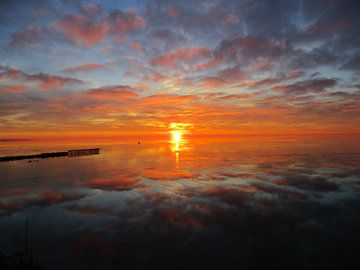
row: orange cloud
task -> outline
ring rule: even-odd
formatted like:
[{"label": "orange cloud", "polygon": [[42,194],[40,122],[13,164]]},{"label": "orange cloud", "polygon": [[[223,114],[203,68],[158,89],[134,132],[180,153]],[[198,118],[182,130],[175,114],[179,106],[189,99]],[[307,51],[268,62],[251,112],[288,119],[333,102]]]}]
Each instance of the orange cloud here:
[{"label": "orange cloud", "polygon": [[177,7],[173,5],[170,5],[170,4],[166,6],[166,10],[169,15],[175,18],[179,17],[180,13]]},{"label": "orange cloud", "polygon": [[100,69],[104,67],[104,65],[102,64],[93,63],[87,62],[88,63],[84,63],[77,66],[67,68],[63,71],[71,73],[74,72],[81,72],[93,70],[98,69]]},{"label": "orange cloud", "polygon": [[199,64],[196,65],[194,69],[196,71],[201,71],[209,69],[216,67],[222,63],[224,59],[223,58],[222,56],[216,56],[216,57],[206,62]]},{"label": "orange cloud", "polygon": [[142,53],[144,53],[144,50],[141,44],[137,42],[133,42],[131,45],[132,50]]},{"label": "orange cloud", "polygon": [[158,95],[154,95],[143,98],[138,104],[144,106],[151,106],[172,105],[183,104],[190,101],[194,101],[198,98],[197,97],[193,95],[178,95],[164,94],[160,94]]},{"label": "orange cloud", "polygon": [[[270,89],[254,91],[245,90],[240,93],[229,94],[226,89],[219,92],[184,95],[166,93],[153,95],[143,91],[143,87],[115,85],[102,87],[50,98],[29,101],[25,98],[12,102],[16,95],[8,101],[4,100],[0,109],[1,123],[9,132],[19,130],[27,131],[44,129],[49,130],[53,127],[67,131],[70,127],[74,132],[78,130],[98,132],[122,132],[126,126],[126,132],[139,133],[167,133],[171,123],[189,123],[193,127],[189,133],[208,134],[244,133],[309,132],[318,132],[324,130],[354,130],[358,120],[359,108],[359,94],[355,93],[346,95],[341,92],[331,92],[326,89],[332,87],[336,82],[330,79],[326,80],[310,80],[277,87],[286,87],[276,95],[272,95]],[[209,77],[202,80],[207,88],[223,86],[233,82],[219,77]],[[5,78],[14,77],[23,80],[38,80],[42,77],[38,75],[30,75],[17,71],[11,70],[8,75],[0,73]],[[234,70],[226,76],[230,78],[236,75],[238,71]],[[296,74],[289,73],[286,77],[296,77]],[[312,94],[319,92],[315,100]],[[6,121],[7,116],[13,120]],[[297,94],[293,95],[294,90]]]},{"label": "orange cloud", "polygon": [[121,177],[123,178],[107,179],[93,179],[89,181],[89,185],[94,188],[99,188],[112,189],[117,190],[127,188],[137,184],[140,180],[135,178]]},{"label": "orange cloud", "polygon": [[154,180],[174,180],[184,178],[195,178],[196,176],[197,175],[188,172],[182,171],[168,171],[152,169],[153,170],[146,170],[142,172],[142,174],[144,178],[148,178]]},{"label": "orange cloud", "polygon": [[150,89],[150,87],[146,85],[142,85],[138,84],[140,85],[134,85],[132,86],[136,89],[139,89],[145,91]]},{"label": "orange cloud", "polygon": [[113,31],[116,33],[128,33],[140,30],[146,27],[146,21],[143,17],[139,16],[138,16],[131,11],[126,11],[126,12],[119,10],[117,10],[110,13],[110,20],[113,26]]},{"label": "orange cloud", "polygon": [[66,72],[70,73],[77,72],[87,72],[89,71],[103,69],[111,67],[115,65],[115,62],[109,62],[102,64],[94,63],[90,62],[86,62],[79,65],[67,68],[63,71]]},{"label": "orange cloud", "polygon": [[18,79],[23,78],[25,74],[22,72],[18,70],[11,68],[1,72],[0,73],[0,79],[4,78],[8,78],[14,80]]},{"label": "orange cloud", "polygon": [[27,88],[23,85],[15,85],[11,86],[0,86],[0,93],[3,92],[3,93],[7,93],[20,94],[26,92]]},{"label": "orange cloud", "polygon": [[88,17],[81,15],[73,15],[67,14],[58,22],[54,23],[53,27],[56,31],[63,32],[64,36],[73,42],[81,45],[86,47],[90,47],[104,40],[107,36],[109,29],[109,24],[105,22],[99,23],[93,21]]},{"label": "orange cloud", "polygon": [[115,86],[111,87],[103,87],[91,90],[86,93],[87,96],[93,99],[100,100],[110,100],[108,101],[114,100],[119,101],[123,101],[135,98],[139,96],[138,94],[134,92],[134,89],[124,86]]},{"label": "orange cloud", "polygon": [[211,88],[220,86],[225,85],[229,83],[228,81],[220,77],[208,77],[204,79],[201,84],[202,84],[203,87],[206,87]]},{"label": "orange cloud", "polygon": [[164,54],[154,58],[150,61],[151,65],[158,66],[163,66],[167,67],[176,68],[180,63],[184,63],[189,64],[194,61],[197,60],[209,57],[211,53],[210,49],[206,48],[182,48],[175,51],[175,52]]}]

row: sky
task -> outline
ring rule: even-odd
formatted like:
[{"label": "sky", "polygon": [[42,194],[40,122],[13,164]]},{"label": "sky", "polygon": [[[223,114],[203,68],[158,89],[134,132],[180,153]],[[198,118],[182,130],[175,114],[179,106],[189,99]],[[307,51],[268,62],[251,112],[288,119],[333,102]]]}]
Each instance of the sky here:
[{"label": "sky", "polygon": [[169,0],[109,1],[28,0],[24,1],[2,0],[0,4],[0,137],[15,138],[77,134],[165,134],[172,130],[180,130],[184,133],[213,135],[226,134],[360,133],[360,5],[358,1],[342,0],[255,1],[247,0],[235,0],[173,1]]}]

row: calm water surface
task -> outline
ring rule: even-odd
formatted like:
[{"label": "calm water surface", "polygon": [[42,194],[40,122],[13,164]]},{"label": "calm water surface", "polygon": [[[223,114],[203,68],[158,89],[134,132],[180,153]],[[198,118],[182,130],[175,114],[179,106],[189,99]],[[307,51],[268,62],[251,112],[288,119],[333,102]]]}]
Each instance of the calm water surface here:
[{"label": "calm water surface", "polygon": [[177,144],[165,141],[144,141],[138,145],[137,141],[97,142],[48,142],[40,141],[0,142],[0,156],[15,154],[25,154],[85,147],[102,147],[101,155],[66,158],[41,159],[37,162],[17,161],[0,163],[0,250],[7,255],[23,249],[25,220],[29,218],[29,244],[39,263],[47,269],[257,269],[263,268],[271,269],[360,269],[358,257],[360,246],[360,138],[345,136],[296,136],[290,137],[244,137],[235,139],[188,140]]}]

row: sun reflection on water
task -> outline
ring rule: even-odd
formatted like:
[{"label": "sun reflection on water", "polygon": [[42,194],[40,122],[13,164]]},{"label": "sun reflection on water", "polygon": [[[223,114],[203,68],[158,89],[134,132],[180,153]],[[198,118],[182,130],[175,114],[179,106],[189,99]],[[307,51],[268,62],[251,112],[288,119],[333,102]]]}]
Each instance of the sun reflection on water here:
[{"label": "sun reflection on water", "polygon": [[179,163],[179,159],[180,153],[181,151],[186,150],[186,146],[187,140],[184,139],[183,134],[184,134],[183,131],[179,130],[172,130],[171,133],[171,150],[175,155],[175,159],[176,167],[178,167]]},{"label": "sun reflection on water", "polygon": [[180,142],[182,137],[182,133],[179,131],[174,131],[172,132],[173,142],[178,143]]},{"label": "sun reflection on water", "polygon": [[172,145],[171,150],[174,152],[178,152],[182,150],[184,145],[186,142],[186,140],[184,140],[182,131],[177,130],[173,130],[172,132],[171,130],[171,137],[172,135],[171,141]]}]

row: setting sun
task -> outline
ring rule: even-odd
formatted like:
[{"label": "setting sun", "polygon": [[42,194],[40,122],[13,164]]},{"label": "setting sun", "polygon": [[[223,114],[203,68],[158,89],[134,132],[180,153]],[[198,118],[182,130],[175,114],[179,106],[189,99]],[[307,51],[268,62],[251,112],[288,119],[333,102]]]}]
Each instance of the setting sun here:
[{"label": "setting sun", "polygon": [[177,143],[181,141],[181,135],[182,135],[180,131],[172,131],[172,138],[173,142]]}]

